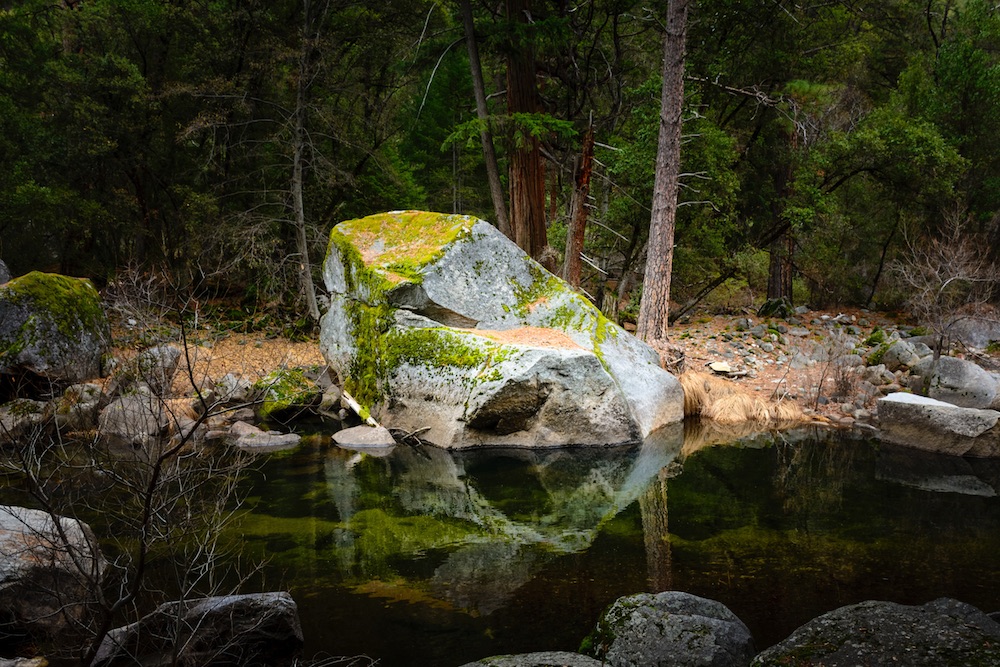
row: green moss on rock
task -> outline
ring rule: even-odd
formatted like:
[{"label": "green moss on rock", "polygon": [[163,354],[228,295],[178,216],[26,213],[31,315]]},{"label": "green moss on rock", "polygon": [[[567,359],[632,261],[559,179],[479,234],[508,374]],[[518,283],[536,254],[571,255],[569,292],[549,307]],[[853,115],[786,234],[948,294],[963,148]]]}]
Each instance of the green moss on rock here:
[{"label": "green moss on rock", "polygon": [[107,327],[106,316],[101,306],[98,292],[88,280],[35,271],[14,279],[0,287],[0,297],[16,304],[30,305],[32,309],[48,313],[60,333],[67,337],[74,337],[79,335],[81,331],[104,331]]},{"label": "green moss on rock", "polygon": [[300,368],[292,369],[278,369],[256,382],[252,388],[262,396],[262,401],[258,409],[258,415],[264,422],[288,409],[305,407],[314,404],[318,400],[322,393],[316,384],[305,376],[304,370]]},{"label": "green moss on rock", "polygon": [[419,211],[398,211],[342,222],[334,230],[371,258],[369,268],[383,272],[394,282],[404,279],[414,282],[420,282],[420,270],[440,257],[446,247],[457,240],[470,235],[474,219],[464,215],[449,215]]},{"label": "green moss on rock", "polygon": [[0,285],[0,299],[4,321],[0,322],[0,369],[24,366],[29,370],[54,377],[73,380],[96,376],[100,372],[101,358],[110,343],[110,331],[98,292],[88,280],[40,272],[32,272]]}]

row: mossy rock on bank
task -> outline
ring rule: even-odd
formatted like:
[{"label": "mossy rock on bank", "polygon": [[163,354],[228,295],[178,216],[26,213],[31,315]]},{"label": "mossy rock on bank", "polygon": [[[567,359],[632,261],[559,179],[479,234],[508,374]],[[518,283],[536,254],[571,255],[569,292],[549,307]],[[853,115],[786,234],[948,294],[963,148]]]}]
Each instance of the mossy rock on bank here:
[{"label": "mossy rock on bank", "polygon": [[293,413],[297,413],[319,404],[322,392],[316,383],[307,377],[305,371],[299,367],[290,369],[277,369],[258,381],[253,386],[253,391],[261,398],[257,408],[257,415],[263,421],[279,420]]},{"label": "mossy rock on bank", "polygon": [[441,446],[500,445],[547,446],[573,444],[613,444],[641,439],[659,427],[682,420],[682,393],[676,378],[660,368],[658,353],[606,319],[591,303],[543,268],[486,222],[465,216],[404,210],[343,222],[333,229],[323,274],[332,301],[321,327],[322,352],[349,392],[385,425],[406,430],[429,429],[423,436]]},{"label": "mossy rock on bank", "polygon": [[108,352],[111,340],[109,324],[97,291],[88,280],[38,272],[32,272],[0,285],[0,374],[13,375],[33,374],[49,381],[72,383],[101,376],[101,360]]}]

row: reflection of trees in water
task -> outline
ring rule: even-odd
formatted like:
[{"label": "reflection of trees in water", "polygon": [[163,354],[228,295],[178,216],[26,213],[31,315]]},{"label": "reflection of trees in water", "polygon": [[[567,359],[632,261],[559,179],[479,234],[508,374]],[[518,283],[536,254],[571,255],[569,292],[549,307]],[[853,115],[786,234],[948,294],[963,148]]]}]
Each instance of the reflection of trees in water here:
[{"label": "reflection of trees in water", "polygon": [[650,591],[657,592],[671,590],[673,585],[670,538],[668,527],[668,500],[667,491],[669,474],[669,468],[664,467],[651,482],[648,487],[639,497],[639,505],[641,514],[647,563],[648,583]]},{"label": "reflection of trees in water", "polygon": [[836,438],[831,431],[814,428],[806,431],[809,435],[809,445],[804,444],[802,436],[797,432],[794,438],[782,433],[774,433],[774,447],[777,458],[773,484],[775,493],[786,513],[802,515],[806,519],[812,514],[827,513],[842,507],[845,486],[855,472],[855,459],[858,448],[847,442],[844,434],[837,434]]}]

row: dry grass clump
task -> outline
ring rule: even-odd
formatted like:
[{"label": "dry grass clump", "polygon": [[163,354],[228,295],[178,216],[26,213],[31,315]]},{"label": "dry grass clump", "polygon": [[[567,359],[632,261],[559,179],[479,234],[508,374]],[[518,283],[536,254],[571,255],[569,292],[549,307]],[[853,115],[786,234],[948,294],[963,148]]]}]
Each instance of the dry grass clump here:
[{"label": "dry grass clump", "polygon": [[733,383],[713,374],[695,371],[689,371],[678,376],[684,392],[684,416],[696,416],[702,414],[704,409],[720,398],[740,391]]},{"label": "dry grass clump", "polygon": [[768,402],[742,390],[732,383],[720,377],[700,372],[689,372],[678,377],[684,391],[684,409],[685,417],[699,415],[704,419],[713,421],[719,424],[733,425],[745,423],[765,424],[775,422],[787,422],[800,421],[803,417],[801,410],[796,404],[789,402]]}]

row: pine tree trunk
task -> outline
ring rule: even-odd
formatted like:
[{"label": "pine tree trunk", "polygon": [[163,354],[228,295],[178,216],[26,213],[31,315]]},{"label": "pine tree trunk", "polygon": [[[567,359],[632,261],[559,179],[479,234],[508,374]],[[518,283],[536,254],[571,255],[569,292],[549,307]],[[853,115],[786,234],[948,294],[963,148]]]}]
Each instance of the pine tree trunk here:
[{"label": "pine tree trunk", "polygon": [[483,125],[480,134],[490,191],[499,230],[509,238],[513,238],[513,234],[508,216],[504,194],[499,174],[498,164],[489,121],[489,115],[477,43],[475,37],[473,16],[469,0],[462,0],[460,4],[463,20],[478,118]]},{"label": "pine tree trunk", "polygon": [[680,155],[685,59],[686,25],[689,0],[669,0],[664,47],[663,82],[659,136],[646,268],[644,276],[643,291],[637,323],[637,337],[647,341],[667,339],[672,263],[680,169]]},{"label": "pine tree trunk", "polygon": [[303,28],[298,81],[296,95],[296,106],[294,111],[293,154],[292,174],[290,186],[294,219],[296,249],[298,256],[298,263],[301,295],[305,302],[309,316],[314,322],[318,322],[320,318],[310,261],[305,217],[303,189],[306,140],[305,122],[306,102],[306,88],[309,74],[308,70],[309,52],[307,28],[309,24],[309,3],[306,2]]},{"label": "pine tree trunk", "polygon": [[[536,260],[546,246],[544,168],[538,139],[523,133],[513,141],[510,159],[510,216],[514,242]],[[527,18],[530,11],[529,0],[506,0],[507,19],[512,25],[510,50],[507,60],[507,89],[508,112],[512,115],[519,113],[537,114],[540,107],[538,99],[533,48],[530,39],[523,36],[529,23]],[[514,30],[513,24],[517,24],[521,30]]]},{"label": "pine tree trunk", "polygon": [[584,137],[579,167],[577,171],[574,191],[572,212],[567,232],[566,253],[563,275],[564,280],[574,287],[579,287],[581,281],[582,265],[581,257],[584,247],[587,218],[587,206],[594,153],[594,145],[593,126],[589,125]]}]

